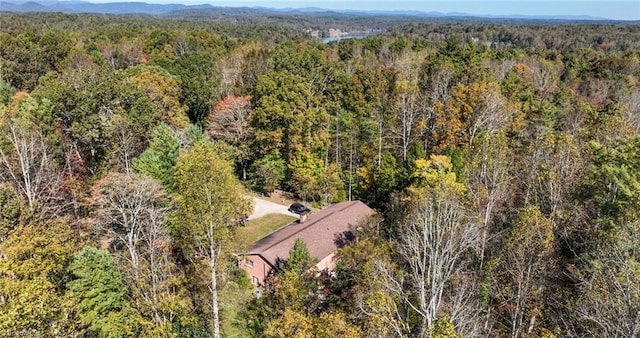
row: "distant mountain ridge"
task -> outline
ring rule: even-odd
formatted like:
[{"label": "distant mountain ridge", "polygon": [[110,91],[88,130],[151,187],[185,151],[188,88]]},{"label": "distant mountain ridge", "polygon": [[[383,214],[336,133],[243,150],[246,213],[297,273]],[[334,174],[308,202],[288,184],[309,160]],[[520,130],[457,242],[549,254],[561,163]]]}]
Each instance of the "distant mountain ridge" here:
[{"label": "distant mountain ridge", "polygon": [[149,14],[154,15],[165,14],[182,10],[205,9],[210,9],[215,8],[210,4],[197,5],[167,4],[154,4],[142,2],[122,2],[100,3],[94,3],[83,1],[42,1],[14,2],[0,1],[0,11],[11,12],[52,12],[75,13],[125,14]]},{"label": "distant mountain ridge", "polygon": [[291,8],[245,7],[241,8],[219,7],[208,4],[191,5],[175,4],[157,4],[142,2],[123,2],[95,3],[84,1],[52,1],[48,0],[38,1],[9,1],[0,0],[0,11],[7,12],[51,12],[74,13],[123,14],[138,14],[163,15],[171,13],[175,16],[182,11],[189,12],[189,15],[197,14],[198,9],[209,13],[213,10],[235,11],[242,12],[274,13],[296,15],[311,15],[338,14],[352,16],[375,16],[429,18],[476,18],[499,19],[554,20],[583,21],[611,21],[607,18],[588,16],[534,16],[517,14],[509,15],[476,15],[460,12],[452,12],[448,13],[415,11],[406,10],[390,11],[373,10],[369,11],[361,10],[332,10],[314,7],[298,8]]}]

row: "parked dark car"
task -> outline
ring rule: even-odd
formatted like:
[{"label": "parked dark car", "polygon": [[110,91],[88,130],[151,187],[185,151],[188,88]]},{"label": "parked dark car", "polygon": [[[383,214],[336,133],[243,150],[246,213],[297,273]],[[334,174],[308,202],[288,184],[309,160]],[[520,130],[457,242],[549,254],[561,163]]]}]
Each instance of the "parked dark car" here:
[{"label": "parked dark car", "polygon": [[291,204],[288,210],[289,212],[294,213],[300,215],[307,214],[311,212],[311,210],[302,204],[297,202],[292,204]]}]

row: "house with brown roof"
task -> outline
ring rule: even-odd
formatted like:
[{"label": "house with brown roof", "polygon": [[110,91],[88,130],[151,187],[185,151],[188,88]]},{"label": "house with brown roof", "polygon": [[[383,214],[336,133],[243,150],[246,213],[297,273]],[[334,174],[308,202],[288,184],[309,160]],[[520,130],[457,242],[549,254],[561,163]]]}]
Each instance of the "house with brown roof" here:
[{"label": "house with brown roof", "polygon": [[314,213],[301,214],[301,219],[279,229],[254,243],[246,254],[241,256],[239,263],[240,267],[245,270],[255,285],[261,285],[274,267],[279,259],[286,260],[292,247],[297,239],[303,240],[312,256],[318,260],[317,266],[318,272],[326,269],[331,272],[335,267],[337,249],[354,238],[355,227],[368,216],[373,214],[373,210],[360,201],[349,201],[336,204]]}]

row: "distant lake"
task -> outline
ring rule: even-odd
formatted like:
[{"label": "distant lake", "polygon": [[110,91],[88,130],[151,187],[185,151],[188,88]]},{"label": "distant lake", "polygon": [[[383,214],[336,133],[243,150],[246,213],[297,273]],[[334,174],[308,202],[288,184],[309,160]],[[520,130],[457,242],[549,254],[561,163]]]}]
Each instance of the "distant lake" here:
[{"label": "distant lake", "polygon": [[328,37],[322,38],[323,43],[328,43],[333,41],[337,41],[345,39],[352,39],[363,38],[374,35],[376,34],[351,34],[347,35],[332,37]]}]

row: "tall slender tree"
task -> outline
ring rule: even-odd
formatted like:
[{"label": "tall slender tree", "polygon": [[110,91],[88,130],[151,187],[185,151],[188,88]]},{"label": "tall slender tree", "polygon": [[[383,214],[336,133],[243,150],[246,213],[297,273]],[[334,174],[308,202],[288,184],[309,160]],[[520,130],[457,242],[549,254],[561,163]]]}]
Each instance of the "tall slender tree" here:
[{"label": "tall slender tree", "polygon": [[234,226],[238,224],[239,216],[247,213],[248,204],[243,197],[242,190],[233,174],[232,166],[229,161],[221,157],[219,149],[211,141],[203,140],[195,143],[191,149],[180,157],[176,166],[176,175],[175,182],[177,194],[178,216],[175,226],[175,234],[183,251],[194,261],[206,261],[209,269],[208,281],[209,285],[211,310],[212,314],[213,337],[220,338],[220,321],[218,299],[218,271],[223,248],[231,236]]}]

